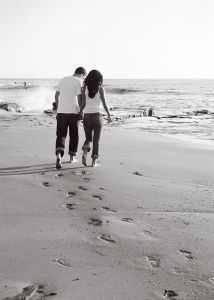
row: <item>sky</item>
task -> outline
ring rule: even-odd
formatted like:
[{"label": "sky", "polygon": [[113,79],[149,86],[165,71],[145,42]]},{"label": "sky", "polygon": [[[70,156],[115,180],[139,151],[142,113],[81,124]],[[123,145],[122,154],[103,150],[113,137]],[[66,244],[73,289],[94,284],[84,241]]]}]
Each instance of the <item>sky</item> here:
[{"label": "sky", "polygon": [[214,37],[213,33],[214,25],[214,0],[209,0],[0,0],[0,78],[58,78],[72,74],[76,67],[83,66],[86,70],[97,69],[103,74],[104,78],[129,78],[133,79],[160,78],[214,78]]}]

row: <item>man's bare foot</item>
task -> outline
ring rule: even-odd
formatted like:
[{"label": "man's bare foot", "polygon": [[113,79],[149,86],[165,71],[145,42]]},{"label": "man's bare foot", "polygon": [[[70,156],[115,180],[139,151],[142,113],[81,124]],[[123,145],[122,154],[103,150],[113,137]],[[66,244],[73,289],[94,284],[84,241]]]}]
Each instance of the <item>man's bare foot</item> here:
[{"label": "man's bare foot", "polygon": [[98,160],[93,158],[92,161],[92,167],[97,167],[98,166],[97,161]]},{"label": "man's bare foot", "polygon": [[56,169],[61,169],[62,167],[61,158],[61,154],[57,154],[56,165]]},{"label": "man's bare foot", "polygon": [[79,161],[75,158],[75,156],[70,155],[70,159],[69,162],[71,163],[75,163]]}]

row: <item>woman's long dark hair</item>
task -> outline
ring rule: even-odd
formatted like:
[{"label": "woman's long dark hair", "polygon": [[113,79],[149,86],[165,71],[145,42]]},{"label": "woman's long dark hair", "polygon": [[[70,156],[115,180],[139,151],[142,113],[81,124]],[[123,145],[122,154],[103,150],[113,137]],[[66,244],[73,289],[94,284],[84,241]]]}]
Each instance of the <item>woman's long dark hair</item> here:
[{"label": "woman's long dark hair", "polygon": [[85,85],[86,86],[87,86],[89,94],[88,92],[88,94],[90,98],[94,98],[94,97],[98,91],[100,85],[101,86],[103,82],[103,77],[101,73],[97,70],[91,70],[87,76],[84,83]]}]

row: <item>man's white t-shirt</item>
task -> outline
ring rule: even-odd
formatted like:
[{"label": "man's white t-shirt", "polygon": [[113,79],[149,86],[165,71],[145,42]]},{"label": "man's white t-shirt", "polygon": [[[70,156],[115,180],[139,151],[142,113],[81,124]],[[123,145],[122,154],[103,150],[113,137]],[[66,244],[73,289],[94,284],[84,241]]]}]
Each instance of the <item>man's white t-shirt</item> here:
[{"label": "man's white t-shirt", "polygon": [[79,108],[78,100],[77,95],[79,95],[82,93],[81,89],[82,85],[82,81],[77,77],[73,76],[69,76],[61,79],[57,89],[60,93],[58,105],[57,113],[71,113],[78,114],[80,109]]}]

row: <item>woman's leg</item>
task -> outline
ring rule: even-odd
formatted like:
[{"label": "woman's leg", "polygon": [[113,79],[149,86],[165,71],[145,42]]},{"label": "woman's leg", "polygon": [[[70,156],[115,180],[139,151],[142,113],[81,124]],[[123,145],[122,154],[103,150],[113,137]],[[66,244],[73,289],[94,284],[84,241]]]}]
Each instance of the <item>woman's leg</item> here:
[{"label": "woman's leg", "polygon": [[99,156],[99,145],[100,139],[102,128],[102,115],[95,115],[93,121],[94,134],[93,138],[93,142],[92,159],[92,165],[94,164],[96,160]]},{"label": "woman's leg", "polygon": [[82,147],[83,153],[82,160],[82,164],[86,166],[87,166],[87,154],[90,150],[90,146],[92,142],[92,133],[93,129],[92,124],[92,119],[90,114],[85,114],[83,122],[84,129],[85,133],[85,137],[86,137],[85,141]]}]

